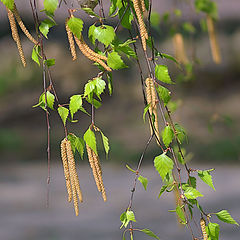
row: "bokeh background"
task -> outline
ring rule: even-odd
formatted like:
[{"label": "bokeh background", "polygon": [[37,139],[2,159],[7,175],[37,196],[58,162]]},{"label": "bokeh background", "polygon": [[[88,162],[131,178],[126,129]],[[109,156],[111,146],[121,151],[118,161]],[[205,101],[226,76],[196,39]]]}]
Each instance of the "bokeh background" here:
[{"label": "bokeh background", "polygon": [[[111,149],[108,161],[104,160],[103,149],[100,150],[103,162],[104,180],[108,193],[108,203],[103,203],[97,191],[85,156],[84,161],[77,159],[81,183],[85,200],[80,209],[80,217],[74,217],[73,207],[67,203],[64,179],[61,162],[59,144],[64,135],[61,122],[56,113],[51,113],[51,152],[52,156],[51,169],[50,200],[48,209],[46,208],[47,188],[46,180],[47,174],[47,162],[46,149],[47,133],[45,115],[41,109],[32,108],[37,102],[42,90],[41,69],[31,61],[32,45],[21,35],[23,46],[29,65],[24,69],[21,65],[15,44],[11,38],[9,25],[3,4],[0,3],[0,149],[1,162],[0,175],[0,239],[5,240],[34,240],[42,239],[47,240],[102,239],[106,240],[121,239],[119,215],[127,208],[134,176],[125,167],[126,163],[135,168],[149,135],[149,126],[143,122],[142,117],[144,107],[138,71],[134,66],[134,61],[127,62],[134,68],[121,70],[113,74],[114,94],[110,97],[107,93],[103,98],[103,105],[96,113],[96,123],[109,138]],[[192,39],[183,31],[186,50],[189,56],[194,52],[198,61],[190,77],[183,77],[184,72],[173,63],[164,61],[169,66],[171,78],[178,83],[171,88],[173,95],[174,120],[184,126],[188,135],[188,143],[184,146],[191,157],[190,167],[204,169],[215,167],[213,174],[216,192],[212,191],[209,187],[199,182],[199,190],[206,196],[199,202],[210,212],[216,212],[227,208],[234,218],[239,220],[240,212],[239,206],[240,158],[240,112],[239,108],[240,98],[240,17],[239,12],[240,4],[238,0],[218,0],[219,20],[216,25],[217,33],[223,60],[219,66],[212,62],[208,34],[200,30],[199,19],[202,15],[197,15],[181,1],[173,1],[153,0],[154,10],[162,16],[167,11],[171,12],[175,6],[182,10],[182,21],[191,21],[198,32]],[[134,203],[138,228],[150,228],[163,239],[191,239],[190,233],[178,226],[174,214],[167,211],[174,208],[174,196],[168,194],[157,200],[161,184],[161,179],[153,167],[153,158],[159,153],[157,145],[153,142],[146,154],[142,174],[150,180],[147,192],[138,183]],[[67,101],[71,95],[83,92],[84,84],[97,73],[96,68],[86,59],[80,55],[76,62],[72,62],[63,23],[68,14],[63,7],[56,14],[57,25],[49,35],[45,50],[48,57],[56,59],[56,64],[52,71],[52,76],[62,103]],[[174,55],[173,41],[162,21],[158,27],[153,29],[157,47],[163,52]],[[27,27],[34,31],[29,2],[17,0],[16,3]],[[238,240],[240,233],[239,228],[221,223],[221,239]],[[90,119],[79,112],[79,122],[68,127],[77,134],[82,135],[89,125]],[[87,19],[86,27],[94,21],[84,13],[80,16]],[[139,240],[148,238],[142,235],[136,235]],[[39,7],[42,8],[42,4],[39,0]]]}]

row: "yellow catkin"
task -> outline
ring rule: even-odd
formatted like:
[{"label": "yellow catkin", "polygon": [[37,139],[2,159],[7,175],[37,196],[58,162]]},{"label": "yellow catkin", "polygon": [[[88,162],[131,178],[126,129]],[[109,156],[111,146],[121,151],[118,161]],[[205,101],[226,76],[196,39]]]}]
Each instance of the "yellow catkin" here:
[{"label": "yellow catkin", "polygon": [[[158,123],[157,106],[157,98],[154,86],[154,82],[152,78],[147,78],[145,82],[146,86],[146,93],[147,103],[150,104],[149,109],[150,115],[153,115],[154,113],[155,119],[154,125],[156,137],[159,139],[160,139]],[[153,132],[152,127],[150,123],[150,127],[151,135]],[[159,145],[158,141],[157,142]]]},{"label": "yellow catkin", "polygon": [[145,3],[144,0],[139,0],[139,3],[141,7],[143,13],[144,12],[146,11]]},{"label": "yellow catkin", "polygon": [[182,34],[178,33],[176,33],[173,37],[173,44],[174,46],[176,59],[181,63],[183,64],[187,64],[189,61],[187,57],[184,45],[184,40]]},{"label": "yellow catkin", "polygon": [[208,240],[208,235],[206,231],[206,223],[204,219],[202,218],[201,217],[200,224],[203,236],[203,240]]},{"label": "yellow catkin", "polygon": [[209,37],[210,41],[211,49],[213,60],[216,64],[220,64],[222,60],[221,61],[221,56],[219,46],[216,35],[214,24],[213,20],[211,16],[207,15],[206,20],[208,29]]},{"label": "yellow catkin", "polygon": [[20,58],[22,63],[25,68],[26,66],[26,61],[22,47],[21,41],[18,33],[17,27],[13,13],[8,9],[7,8],[8,17],[11,29],[12,35],[13,38],[16,43]]},{"label": "yellow catkin", "polygon": [[74,37],[76,42],[80,50],[83,54],[84,55],[90,60],[98,63],[106,70],[110,72],[112,71],[110,67],[100,59],[97,57],[92,55],[87,51],[85,47],[82,38],[80,41],[75,35]]},{"label": "yellow catkin", "polygon": [[134,7],[137,17],[139,25],[139,29],[142,42],[142,45],[145,52],[146,50],[146,39],[148,39],[148,35],[145,24],[143,18],[141,10],[139,4],[139,0],[132,0],[133,2]]},{"label": "yellow catkin", "polygon": [[72,198],[72,194],[70,178],[69,168],[68,163],[67,156],[66,143],[66,139],[64,139],[63,141],[62,139],[61,146],[61,156],[63,164],[64,173],[65,177],[67,190],[68,194],[68,201],[71,202]]},{"label": "yellow catkin", "polygon": [[38,44],[38,42],[30,33],[27,29],[22,20],[17,9],[15,4],[14,3],[14,7],[12,11],[19,25],[23,32],[30,41],[36,45]]},{"label": "yellow catkin", "polygon": [[72,55],[72,59],[74,62],[77,58],[76,52],[75,45],[72,32],[70,30],[67,24],[68,18],[65,22],[65,26],[67,34],[70,47],[71,55]]}]

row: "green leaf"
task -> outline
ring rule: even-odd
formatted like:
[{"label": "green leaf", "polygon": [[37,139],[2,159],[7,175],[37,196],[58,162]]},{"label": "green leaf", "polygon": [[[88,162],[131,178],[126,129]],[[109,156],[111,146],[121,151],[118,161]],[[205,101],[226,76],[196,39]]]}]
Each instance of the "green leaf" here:
[{"label": "green leaf", "polygon": [[125,68],[127,67],[123,61],[121,57],[118,53],[113,51],[114,52],[111,52],[108,56],[107,65],[111,68],[115,70]]},{"label": "green leaf", "polygon": [[113,90],[112,75],[112,73],[109,73],[108,71],[107,75],[108,85],[109,94],[111,97]]},{"label": "green leaf", "polygon": [[120,229],[122,229],[123,225],[126,229],[126,225],[127,226],[129,222],[127,222],[126,212],[123,212],[120,217],[120,221],[122,222],[122,226],[121,224]]},{"label": "green leaf", "polygon": [[101,18],[90,8],[81,8],[84,12],[91,16],[93,16],[99,18]]},{"label": "green leaf", "polygon": [[145,118],[146,114],[148,111],[151,104],[150,102],[146,107],[145,105],[143,116],[143,120],[145,124]]},{"label": "green leaf", "polygon": [[170,158],[165,154],[167,153],[164,153],[160,155],[156,157],[155,157],[154,161],[154,165],[156,169],[160,175],[162,179],[163,182],[167,174],[171,172],[173,168],[174,164],[171,158]]},{"label": "green leaf", "polygon": [[58,6],[58,0],[44,0],[44,10],[52,15],[54,15],[54,13]]},{"label": "green leaf", "polygon": [[132,169],[129,165],[126,164],[126,168],[130,171],[134,173],[136,173],[136,171]]},{"label": "green leaf", "polygon": [[142,184],[145,190],[147,190],[148,180],[148,179],[140,175],[138,178],[138,179]]},{"label": "green leaf", "polygon": [[96,138],[94,133],[90,128],[85,132],[84,136],[84,140],[89,147],[98,155],[97,152]]},{"label": "green leaf", "polygon": [[158,196],[159,199],[163,193],[167,190],[168,186],[169,185],[163,185],[161,188],[160,192]]},{"label": "green leaf", "polygon": [[69,141],[70,140],[73,152],[74,154],[76,151],[77,150],[81,157],[81,159],[83,159],[84,149],[84,140],[82,138],[78,137],[73,134],[69,134],[68,137]]},{"label": "green leaf", "polygon": [[72,120],[74,115],[82,106],[82,99],[81,95],[73,95],[70,99],[70,100],[69,108],[71,115]]},{"label": "green leaf", "polygon": [[45,103],[47,97],[47,105],[50,109],[54,110],[53,105],[54,107],[55,97],[52,93],[51,94],[48,90],[46,93],[46,98],[45,99],[45,94],[43,94],[42,99],[42,100],[45,106]]},{"label": "green leaf", "polygon": [[132,22],[134,18],[133,14],[132,13],[130,8],[128,8],[125,12],[125,8],[121,8],[119,11],[119,19],[121,19],[121,24],[124,28],[131,29],[132,27]]},{"label": "green leaf", "polygon": [[200,179],[208,185],[215,191],[215,189],[213,183],[212,176],[210,175],[210,171],[208,170],[203,171],[199,170],[197,171],[198,173],[198,177],[199,175]]},{"label": "green leaf", "polygon": [[95,82],[91,80],[86,84],[85,83],[84,93],[84,97],[89,96],[89,94],[93,92],[95,88]]},{"label": "green leaf", "polygon": [[60,116],[63,122],[64,126],[66,125],[66,121],[69,114],[69,110],[67,108],[63,107],[58,107],[58,109],[57,109]]},{"label": "green leaf", "polygon": [[157,29],[158,31],[159,29],[159,27],[161,19],[160,14],[157,12],[153,11],[150,18],[151,26]]},{"label": "green leaf", "polygon": [[48,60],[44,60],[44,65],[45,63],[47,67],[50,67],[55,65],[55,59],[46,59]]},{"label": "green leaf", "polygon": [[220,227],[219,226],[217,223],[213,223],[209,222],[208,227],[207,225],[206,231],[208,235],[209,238],[207,239],[212,240],[218,240],[219,238]]},{"label": "green leaf", "polygon": [[98,41],[102,43],[107,47],[109,46],[109,45],[114,39],[116,35],[113,27],[111,26],[106,25],[102,25],[98,27],[95,27],[93,32],[92,33],[93,39],[97,39]]},{"label": "green leaf", "polygon": [[177,137],[180,143],[182,143],[186,138],[187,140],[187,135],[185,130],[182,126],[177,123],[176,122],[174,126],[176,131]]},{"label": "green leaf", "polygon": [[192,187],[186,187],[182,188],[184,189],[184,195],[185,195],[187,199],[196,199],[198,197],[203,197],[203,193],[202,195],[199,191]]},{"label": "green leaf", "polygon": [[110,149],[109,145],[109,141],[108,138],[104,135],[102,131],[100,131],[102,138],[103,143],[107,158],[108,156],[108,154]]},{"label": "green leaf", "polygon": [[154,234],[151,230],[147,229],[143,229],[139,231],[143,232],[149,236],[156,239],[160,240],[160,238]]},{"label": "green leaf", "polygon": [[212,17],[216,19],[218,16],[218,12],[216,3],[210,0],[195,0],[195,7],[198,13],[200,11],[204,12],[208,14]]},{"label": "green leaf", "polygon": [[170,94],[172,93],[166,88],[162,86],[158,85],[156,89],[160,99],[163,101],[164,105],[167,105],[171,98]]},{"label": "green leaf", "polygon": [[80,39],[81,34],[83,26],[83,22],[80,18],[72,17],[68,20],[67,24],[71,32],[79,39]]},{"label": "green leaf", "polygon": [[111,0],[111,4],[109,10],[109,16],[113,15],[115,13],[117,9],[117,4],[116,6],[117,0]]},{"label": "green leaf", "polygon": [[1,0],[1,1],[8,9],[13,10],[14,6],[14,0]]},{"label": "green leaf", "polygon": [[181,206],[180,208],[179,204],[176,208],[176,213],[179,218],[182,222],[184,224],[186,224],[187,221],[186,220],[184,212],[182,208]]},{"label": "green leaf", "polygon": [[134,211],[131,211],[127,210],[126,212],[122,213],[120,217],[120,222],[121,220],[122,224],[120,228],[120,229],[124,226],[126,228],[130,221],[136,222],[134,213],[132,212]]},{"label": "green leaf", "polygon": [[165,83],[172,84],[173,84],[173,83],[168,72],[168,67],[164,65],[156,65],[155,70],[156,78],[161,81]]},{"label": "green leaf", "polygon": [[183,22],[183,29],[188,33],[194,34],[196,31],[195,27],[189,22],[185,22],[184,24]]},{"label": "green leaf", "polygon": [[177,64],[179,64],[179,63],[173,56],[163,53],[161,53],[161,57],[164,59],[165,58],[174,62]]},{"label": "green leaf", "polygon": [[131,211],[127,210],[126,213],[126,217],[128,221],[131,221],[136,222],[135,216],[133,211]]},{"label": "green leaf", "polygon": [[100,96],[103,92],[105,88],[106,84],[105,81],[100,78],[95,78],[93,81],[93,82],[95,86],[95,91],[96,95],[100,98],[98,99],[101,99]]},{"label": "green leaf", "polygon": [[196,178],[191,176],[189,176],[188,182],[189,186],[194,187],[192,188],[196,188],[197,184],[196,183]]},{"label": "green leaf", "polygon": [[235,224],[239,226],[239,224],[231,217],[230,213],[226,210],[223,210],[221,211],[217,213],[216,212],[216,217],[217,215],[218,219],[226,223],[233,224]]},{"label": "green leaf", "polygon": [[40,32],[47,38],[48,38],[47,36],[49,32],[49,29],[57,24],[53,21],[49,19],[46,19],[42,21],[39,27]]},{"label": "green leaf", "polygon": [[40,54],[40,49],[41,51],[40,46],[34,46],[32,52],[32,56],[31,57],[33,61],[34,61],[40,66],[39,56],[40,57],[41,57]]},{"label": "green leaf", "polygon": [[164,145],[167,147],[169,146],[172,141],[174,137],[174,133],[171,127],[170,126],[166,126],[163,131],[162,133],[162,137]]}]

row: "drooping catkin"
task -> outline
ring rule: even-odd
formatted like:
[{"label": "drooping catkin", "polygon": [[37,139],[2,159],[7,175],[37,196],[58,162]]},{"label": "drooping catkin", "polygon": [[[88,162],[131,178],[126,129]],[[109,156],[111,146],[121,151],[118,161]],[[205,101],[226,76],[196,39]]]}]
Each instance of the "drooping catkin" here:
[{"label": "drooping catkin", "polygon": [[[154,82],[152,78],[147,78],[145,82],[146,86],[146,93],[147,103],[150,104],[149,109],[150,114],[151,116],[154,115],[155,119],[154,123],[153,123],[156,136],[160,141],[160,138],[158,124],[157,106],[157,98],[154,86]],[[153,131],[151,124],[150,123],[150,129],[152,135]],[[157,142],[159,145],[158,141]]]},{"label": "drooping catkin", "polygon": [[201,217],[200,224],[203,236],[203,240],[208,240],[208,235],[206,231],[206,223],[203,217],[202,219]]},{"label": "drooping catkin", "polygon": [[209,36],[211,49],[213,60],[216,64],[220,64],[221,62],[221,56],[219,46],[216,35],[214,24],[213,20],[211,16],[207,15],[206,19],[207,25]]},{"label": "drooping catkin", "polygon": [[139,3],[141,7],[143,13],[144,12],[146,11],[145,3],[144,0],[139,0]]},{"label": "drooping catkin", "polygon": [[104,69],[110,72],[113,70],[107,65],[107,64],[97,57],[89,53],[85,47],[84,41],[82,37],[81,36],[81,40],[79,39],[75,36],[74,37],[76,42],[80,50],[83,54],[84,55],[90,60],[96,62],[101,65]]},{"label": "drooping catkin", "polygon": [[76,52],[75,45],[72,32],[70,30],[67,23],[68,19],[66,19],[65,24],[65,26],[67,34],[70,47],[71,55],[72,55],[72,59],[74,62],[77,58]]},{"label": "drooping catkin", "polygon": [[134,7],[138,21],[139,25],[139,29],[141,38],[142,44],[144,51],[146,51],[146,39],[148,39],[148,35],[147,31],[143,18],[142,13],[140,7],[139,0],[132,0],[133,2]]},{"label": "drooping catkin", "polygon": [[75,161],[74,156],[72,151],[71,142],[68,140],[66,140],[66,145],[67,155],[70,171],[70,175],[71,173],[72,172],[74,180],[75,187],[78,195],[78,197],[81,203],[82,201],[83,203],[82,194],[80,187],[78,176],[76,169]]},{"label": "drooping catkin", "polygon": [[20,16],[15,4],[14,3],[14,7],[12,11],[18,23],[18,24],[22,30],[23,32],[30,41],[36,45],[38,44],[38,42],[30,33],[27,29],[23,22],[21,18],[21,16]]},{"label": "drooping catkin", "polygon": [[182,34],[178,33],[176,33],[173,37],[173,44],[174,46],[176,59],[181,63],[183,64],[187,64],[189,62],[185,49],[184,44],[184,40]]},{"label": "drooping catkin", "polygon": [[12,11],[7,8],[7,12],[10,25],[11,29],[12,35],[13,38],[16,43],[20,58],[22,63],[25,68],[26,66],[26,61],[22,47],[21,41],[18,33],[17,27],[14,16],[12,12]]},{"label": "drooping catkin", "polygon": [[64,173],[66,182],[66,186],[68,194],[68,201],[71,202],[72,198],[72,194],[70,178],[69,168],[68,164],[67,155],[66,143],[66,139],[63,139],[61,143],[61,156],[63,164]]}]

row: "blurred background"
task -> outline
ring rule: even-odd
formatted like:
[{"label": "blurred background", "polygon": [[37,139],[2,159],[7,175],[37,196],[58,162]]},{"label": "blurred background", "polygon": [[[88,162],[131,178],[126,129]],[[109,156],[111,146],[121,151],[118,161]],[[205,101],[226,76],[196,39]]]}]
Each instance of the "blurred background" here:
[{"label": "blurred background", "polygon": [[[31,59],[32,45],[21,35],[22,42],[27,61],[27,68],[22,68],[15,44],[11,37],[9,24],[4,6],[0,3],[0,141],[1,164],[0,173],[0,239],[5,240],[34,240],[42,239],[47,240],[102,239],[106,240],[121,239],[121,234],[119,216],[127,207],[134,175],[125,168],[126,163],[135,168],[150,133],[148,123],[143,123],[142,116],[144,107],[138,71],[133,60],[127,62],[132,68],[116,71],[113,75],[113,95],[104,94],[102,107],[96,111],[96,124],[109,137],[111,150],[108,160],[104,160],[103,149],[99,149],[103,165],[103,175],[108,194],[108,203],[103,203],[97,191],[85,156],[83,161],[78,158],[80,181],[84,196],[84,202],[80,209],[80,217],[74,217],[73,207],[67,201],[59,145],[64,136],[62,124],[57,114],[53,112],[50,117],[51,125],[51,176],[49,208],[46,208],[47,188],[46,180],[47,176],[47,131],[44,110],[33,108],[43,90],[41,69]],[[183,1],[175,1],[153,0],[154,15],[152,32],[155,38],[157,48],[164,53],[174,55],[175,51],[171,32],[168,27],[173,22],[179,26],[189,21],[195,30],[178,27],[184,39],[186,53],[189,59],[194,61],[180,68],[169,60],[159,61],[169,66],[171,78],[178,84],[171,87],[173,100],[169,106],[174,113],[172,118],[186,129],[189,141],[184,145],[192,168],[206,169],[214,167],[213,176],[216,192],[212,191],[208,186],[199,182],[199,189],[205,196],[200,202],[208,212],[216,212],[227,208],[235,219],[239,221],[240,211],[238,206],[240,197],[239,185],[240,179],[240,123],[240,112],[239,108],[240,98],[240,23],[240,2],[236,0],[218,0],[219,21],[215,24],[222,58],[221,64],[215,64],[212,59],[208,34],[202,30],[199,21],[205,15],[197,14]],[[157,199],[161,186],[161,179],[153,167],[153,159],[159,152],[157,145],[153,141],[147,152],[141,174],[150,180],[147,192],[138,183],[134,203],[138,228],[150,228],[163,239],[191,239],[190,233],[178,226],[174,213],[167,212],[175,207],[174,196],[164,195],[161,199]],[[77,62],[72,62],[63,23],[68,14],[63,5],[56,15],[57,26],[50,33],[45,45],[47,57],[56,59],[56,65],[52,69],[52,76],[61,102],[68,102],[71,95],[82,93],[85,82],[97,75],[97,69],[85,58],[80,53]],[[29,2],[21,0],[15,2],[26,25],[33,33],[34,29]],[[77,113],[80,122],[69,125],[69,129],[82,137],[91,120],[82,113]],[[239,240],[240,230],[236,227],[221,223],[220,239]],[[85,31],[93,21],[84,12],[81,17],[86,18]],[[170,18],[176,8],[181,10],[181,17]],[[120,28],[124,40],[127,36],[126,32]],[[148,238],[142,235],[136,235],[139,240]],[[40,10],[43,4],[39,0]]]}]

